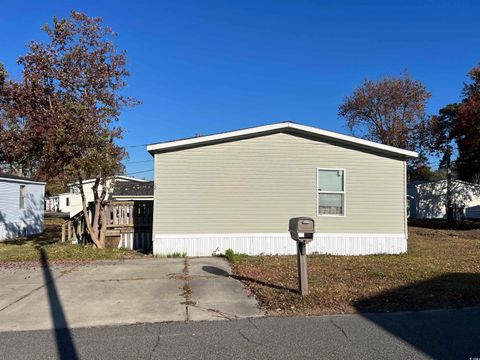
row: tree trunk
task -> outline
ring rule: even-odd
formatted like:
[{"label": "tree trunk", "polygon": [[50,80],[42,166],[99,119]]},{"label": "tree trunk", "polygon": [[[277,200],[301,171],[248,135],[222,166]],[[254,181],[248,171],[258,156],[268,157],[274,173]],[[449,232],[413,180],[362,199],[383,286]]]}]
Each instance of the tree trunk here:
[{"label": "tree trunk", "polygon": [[101,219],[101,223],[100,242],[105,248],[106,246],[106,241],[107,221],[107,215],[106,211],[108,207],[104,206],[102,209]]},{"label": "tree trunk", "polygon": [[79,187],[82,200],[82,204],[84,217],[88,232],[92,241],[97,248],[103,248],[106,246],[100,241],[99,232],[99,228],[98,228],[100,212],[100,202],[98,197],[98,193],[96,193],[100,179],[97,178],[94,185],[91,189],[94,191],[95,205],[94,212],[91,219],[88,209],[88,205],[86,201],[85,194],[83,188],[83,184],[82,177],[79,177]]}]

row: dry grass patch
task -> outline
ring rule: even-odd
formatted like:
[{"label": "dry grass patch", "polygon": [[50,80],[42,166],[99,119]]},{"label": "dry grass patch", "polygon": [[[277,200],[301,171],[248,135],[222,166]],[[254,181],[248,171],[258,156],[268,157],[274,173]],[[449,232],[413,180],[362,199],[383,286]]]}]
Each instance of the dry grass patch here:
[{"label": "dry grass patch", "polygon": [[[296,293],[297,283],[296,256],[265,256],[245,258],[232,264],[236,276],[244,281],[266,311],[273,315],[348,313],[360,311],[390,311],[480,305],[480,224],[474,224],[462,230],[453,230],[414,226],[410,227],[409,254],[399,255],[350,256],[310,255],[308,261],[309,283],[311,294],[304,299]],[[421,224],[428,227],[433,224]]]},{"label": "dry grass patch", "polygon": [[43,233],[38,235],[22,238],[16,238],[15,240],[0,242],[0,267],[9,267],[14,266],[21,262],[40,262],[40,248],[44,250],[50,263],[67,261],[71,262],[101,260],[113,260],[135,258],[143,255],[124,249],[97,249],[90,246],[83,246],[60,242],[61,238],[61,229],[62,219],[49,218],[45,220],[45,229]]}]

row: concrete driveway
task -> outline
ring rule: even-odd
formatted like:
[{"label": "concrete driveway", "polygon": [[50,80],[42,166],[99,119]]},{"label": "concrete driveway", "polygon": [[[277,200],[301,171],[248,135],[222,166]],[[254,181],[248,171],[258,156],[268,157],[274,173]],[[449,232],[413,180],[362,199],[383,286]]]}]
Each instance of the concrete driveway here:
[{"label": "concrete driveway", "polygon": [[0,269],[0,331],[33,330],[60,328],[69,328],[168,321],[213,320],[263,316],[254,298],[250,297],[240,282],[228,276],[230,269],[228,263],[220,258],[204,258],[186,259],[162,259],[146,258],[137,260],[96,262],[85,265],[70,265],[13,269]]}]

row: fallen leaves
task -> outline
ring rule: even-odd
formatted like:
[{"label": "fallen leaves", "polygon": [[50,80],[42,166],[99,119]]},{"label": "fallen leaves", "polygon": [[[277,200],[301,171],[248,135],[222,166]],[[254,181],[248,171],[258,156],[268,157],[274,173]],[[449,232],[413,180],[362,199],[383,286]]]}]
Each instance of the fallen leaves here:
[{"label": "fallen leaves", "polygon": [[235,274],[243,279],[245,284],[266,311],[272,315],[308,315],[365,311],[394,311],[398,310],[477,305],[480,303],[480,224],[467,229],[461,230],[429,229],[418,227],[410,227],[409,253],[402,255],[348,256],[310,255],[308,259],[310,295],[302,297],[296,293],[297,285],[296,256],[267,256],[249,257],[244,261],[232,264]]}]

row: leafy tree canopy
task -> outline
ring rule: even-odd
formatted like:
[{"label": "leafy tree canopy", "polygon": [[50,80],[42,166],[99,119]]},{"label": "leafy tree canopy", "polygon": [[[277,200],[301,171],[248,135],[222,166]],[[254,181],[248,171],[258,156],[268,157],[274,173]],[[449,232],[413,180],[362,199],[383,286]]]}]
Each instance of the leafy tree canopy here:
[{"label": "leafy tree canopy", "polygon": [[85,178],[96,178],[93,186],[95,211],[91,223],[87,223],[89,234],[97,247],[105,247],[105,213],[106,179],[123,171],[121,161],[126,155],[125,149],[117,145],[116,141],[122,137],[122,128],[117,125],[123,107],[138,105],[138,100],[123,96],[122,89],[126,86],[125,79],[130,75],[126,68],[126,52],[118,50],[114,42],[116,35],[109,27],[104,26],[101,18],[92,18],[74,11],[68,19],[53,19],[53,24],[44,24],[43,30],[49,38],[47,42],[34,41],[29,44],[27,54],[19,58],[18,63],[23,67],[22,80],[18,82],[7,80],[5,70],[0,67],[0,138],[1,144],[0,161],[18,167],[24,172],[33,174],[37,179],[53,181],[59,184],[78,181],[82,196],[85,215],[87,219],[87,205],[81,184]]}]

